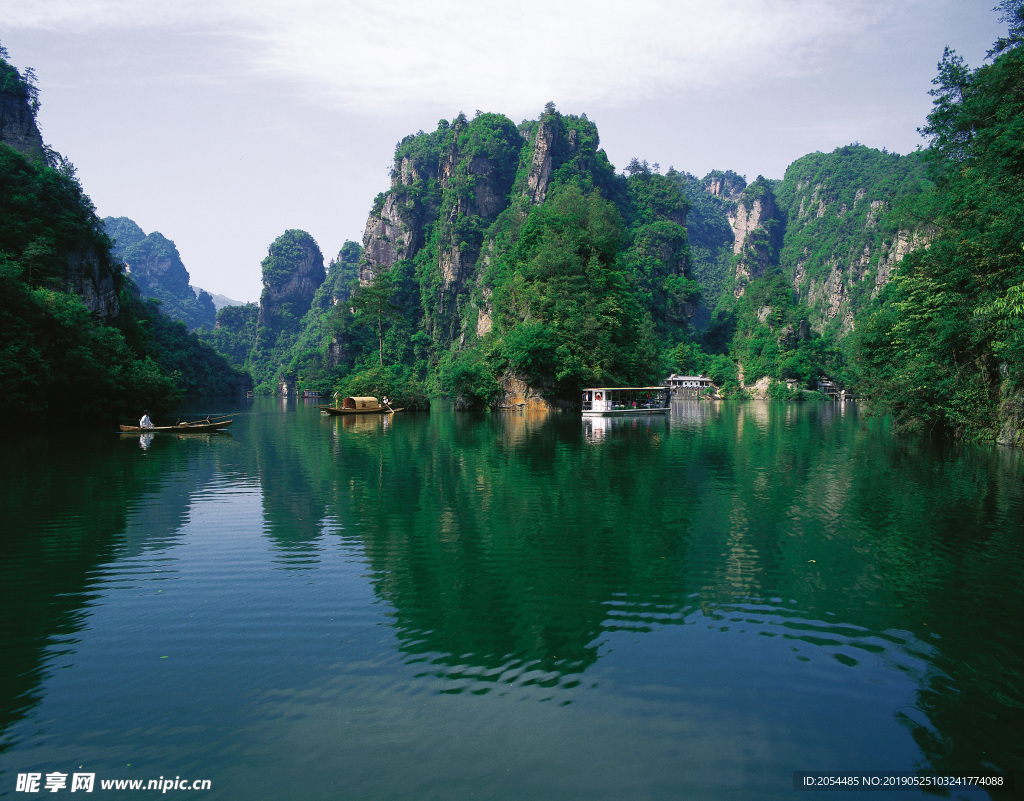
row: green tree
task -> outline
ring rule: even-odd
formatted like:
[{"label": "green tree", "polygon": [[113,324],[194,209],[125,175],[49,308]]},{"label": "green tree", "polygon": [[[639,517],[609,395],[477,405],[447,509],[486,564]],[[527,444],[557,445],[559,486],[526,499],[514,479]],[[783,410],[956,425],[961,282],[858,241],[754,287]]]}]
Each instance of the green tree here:
[{"label": "green tree", "polygon": [[646,381],[660,370],[661,364],[650,315],[638,301],[619,258],[627,236],[619,212],[595,190],[586,191],[573,181],[552,195],[545,204],[533,210],[506,262],[506,280],[496,289],[494,300],[507,365],[527,371],[525,377],[550,387],[556,394],[574,396],[580,384]]},{"label": "green tree", "polygon": [[385,324],[398,320],[401,316],[401,308],[392,301],[395,291],[394,279],[390,271],[380,270],[353,292],[350,303],[356,314],[356,321],[369,320],[376,327],[378,346],[379,365],[383,366]]}]

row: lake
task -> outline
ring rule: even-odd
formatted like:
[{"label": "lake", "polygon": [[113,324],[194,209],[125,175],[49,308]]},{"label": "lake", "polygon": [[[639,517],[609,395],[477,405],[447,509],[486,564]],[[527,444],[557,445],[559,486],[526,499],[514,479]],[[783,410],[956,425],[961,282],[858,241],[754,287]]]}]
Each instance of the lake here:
[{"label": "lake", "polygon": [[[1024,792],[1024,461],[1016,451],[897,438],[849,405],[675,401],[670,417],[581,420],[576,414],[460,414],[438,405],[429,413],[341,418],[321,416],[314,402],[261,398],[192,410],[239,413],[229,434],[128,436],[105,432],[6,437],[0,479],[3,558],[0,564],[0,796],[82,792],[128,798],[100,782],[157,780],[168,795],[217,799],[615,799],[1013,798]],[[905,784],[920,775],[1011,782],[1017,787],[997,793],[955,784],[926,796]],[[808,774],[861,777],[855,790],[794,789]],[[905,783],[889,793],[862,792],[869,774]]]}]

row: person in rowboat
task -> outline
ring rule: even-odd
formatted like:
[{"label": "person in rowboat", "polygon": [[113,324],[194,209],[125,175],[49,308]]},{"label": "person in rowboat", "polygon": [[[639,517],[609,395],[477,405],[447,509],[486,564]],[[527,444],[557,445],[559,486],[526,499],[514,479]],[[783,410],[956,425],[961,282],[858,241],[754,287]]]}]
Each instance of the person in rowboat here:
[{"label": "person in rowboat", "polygon": [[147,409],[139,422],[139,428],[152,428],[155,426],[150,419],[148,413]]}]

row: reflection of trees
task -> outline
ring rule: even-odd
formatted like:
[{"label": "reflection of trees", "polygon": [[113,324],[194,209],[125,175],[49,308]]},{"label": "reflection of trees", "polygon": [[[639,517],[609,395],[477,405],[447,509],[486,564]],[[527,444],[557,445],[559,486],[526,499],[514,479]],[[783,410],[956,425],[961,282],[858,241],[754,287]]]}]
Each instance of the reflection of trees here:
[{"label": "reflection of trees", "polygon": [[[337,502],[362,522],[365,549],[377,577],[377,590],[394,605],[404,649],[411,655],[432,654],[437,662],[454,666],[470,664],[493,671],[513,663],[560,674],[580,671],[596,659],[594,640],[607,613],[604,605],[635,583],[649,585],[653,568],[667,555],[678,565],[685,552],[685,532],[677,513],[659,500],[660,490],[644,478],[658,454],[649,433],[624,429],[628,436],[607,443],[608,448],[581,450],[580,419],[555,415],[546,419],[514,413],[477,418],[466,415],[432,415],[428,423],[398,437],[383,436],[344,440],[340,457],[347,467]],[[400,430],[404,420],[396,418],[392,426]],[[679,591],[674,579],[666,590]],[[666,436],[664,422],[656,436]]]},{"label": "reflection of trees", "polygon": [[844,423],[836,406],[766,405],[754,415],[750,405],[727,406],[706,424],[612,425],[598,436],[574,416],[432,416],[426,424],[395,418],[391,431],[337,439],[337,462],[344,465],[333,485],[336,515],[358,523],[378,593],[393,605],[402,650],[428,672],[471,681],[509,681],[530,667],[554,683],[593,664],[603,631],[714,620],[726,627],[740,621],[805,648],[824,650],[845,666],[880,659],[890,669],[919,677],[918,712],[898,714],[913,729],[931,769],[951,773],[983,769],[984,755],[1004,754],[1021,721],[1021,653],[1013,635],[1021,630],[1024,597],[1014,578],[1022,568],[1020,465],[1003,466],[986,454],[927,455],[849,417]]},{"label": "reflection of trees", "polygon": [[[337,492],[338,516],[363,521],[362,537],[377,578],[377,590],[394,605],[405,650],[454,666],[469,663],[494,671],[511,658],[555,669],[581,670],[595,659],[594,643],[614,612],[614,626],[644,626],[651,618],[680,620],[700,602],[686,596],[696,590],[712,605],[730,604],[737,594],[783,593],[810,610],[826,607],[824,583],[808,578],[807,560],[849,548],[842,539],[823,548],[819,542],[792,539],[794,514],[813,519],[813,510],[801,509],[817,491],[846,492],[845,468],[813,415],[790,416],[761,413],[719,421],[717,413],[697,428],[689,416],[679,424],[663,418],[614,419],[588,426],[573,416],[494,415],[483,417],[437,415],[397,437],[339,438],[339,459],[347,468]],[[869,557],[843,568],[874,576]]]},{"label": "reflection of trees", "polygon": [[[0,664],[0,733],[26,716],[39,699],[40,688],[53,655],[49,645],[56,639],[67,639],[83,627],[101,564],[154,547],[166,547],[185,519],[190,497],[212,472],[210,438],[158,436],[144,452],[137,437],[116,439],[105,432],[92,435],[78,433],[72,439],[7,439],[4,458],[0,463],[0,510],[4,521],[3,558],[0,562],[0,640],[4,652]],[[125,538],[129,529],[145,532],[146,539]]]},{"label": "reflection of trees", "polygon": [[931,673],[918,694],[917,707],[926,719],[904,718],[936,774],[961,775],[985,770],[1024,771],[1024,750],[1019,747],[1024,729],[1024,654],[1019,637],[1024,628],[1024,590],[1019,577],[1024,574],[1024,484],[1021,480],[1024,464],[1021,453],[973,451],[947,444],[890,441],[865,443],[852,451],[854,486],[851,505],[861,537],[875,555],[887,589],[906,612],[905,626],[936,649]]}]

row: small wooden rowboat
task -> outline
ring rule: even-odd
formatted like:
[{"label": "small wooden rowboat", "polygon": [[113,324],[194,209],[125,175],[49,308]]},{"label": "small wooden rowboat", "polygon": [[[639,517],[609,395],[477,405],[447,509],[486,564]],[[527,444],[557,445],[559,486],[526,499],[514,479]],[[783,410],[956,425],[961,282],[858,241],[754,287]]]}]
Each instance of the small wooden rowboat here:
[{"label": "small wooden rowboat", "polygon": [[344,398],[340,406],[321,405],[318,408],[330,415],[372,414],[389,413],[401,411],[403,409],[381,404],[376,397],[364,397],[356,396]]},{"label": "small wooden rowboat", "polygon": [[232,420],[213,422],[201,421],[181,423],[171,426],[157,426],[145,428],[134,426],[120,425],[121,433],[140,434],[159,432],[190,433],[206,433],[220,431],[230,426],[233,422]]}]

